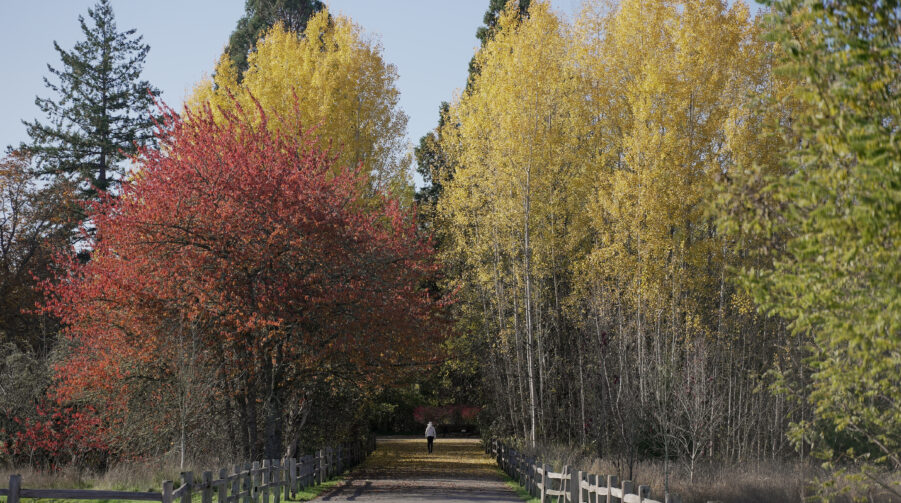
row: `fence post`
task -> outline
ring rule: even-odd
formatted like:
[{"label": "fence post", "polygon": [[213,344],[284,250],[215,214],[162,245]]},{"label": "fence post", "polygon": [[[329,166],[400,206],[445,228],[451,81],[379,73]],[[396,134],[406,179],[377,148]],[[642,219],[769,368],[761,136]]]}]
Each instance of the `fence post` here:
[{"label": "fence post", "polygon": [[[161,498],[162,503],[172,503],[173,501],[172,493],[173,493],[173,481],[163,481],[162,487]],[[12,483],[11,479],[10,495],[10,499],[8,499],[8,503],[18,503],[18,494],[16,494],[16,500],[13,502]]]},{"label": "fence post", "polygon": [[219,471],[219,482],[221,482],[218,487],[218,501],[223,503],[227,501],[228,481],[228,474],[227,469],[221,468]]},{"label": "fence post", "polygon": [[518,468],[520,476],[521,483],[525,488],[528,484],[527,458],[525,454],[520,454],[518,458]]},{"label": "fence post", "polygon": [[325,474],[325,470],[326,466],[325,465],[326,461],[325,456],[325,451],[321,449],[318,451],[319,479],[318,481],[320,484],[326,481]]},{"label": "fence post", "polygon": [[186,486],[184,491],[181,496],[181,503],[191,503],[191,495],[193,487],[193,473],[190,471],[186,472],[182,472],[181,475],[183,483]]},{"label": "fence post", "polygon": [[298,460],[298,464],[297,473],[299,482],[298,487],[298,492],[308,487],[309,483],[308,465],[309,463],[309,455],[303,455]]},{"label": "fence post", "polygon": [[205,471],[202,475],[202,503],[212,503],[212,471]]},{"label": "fence post", "polygon": [[597,503],[597,494],[596,492],[598,476],[595,474],[591,474],[587,475],[588,487],[589,485],[587,503]]},{"label": "fence post", "polygon": [[327,447],[327,463],[326,480],[332,478],[335,474],[335,449],[332,447]]},{"label": "fence post", "polygon": [[518,478],[520,482],[520,485],[525,486],[527,485],[527,474],[525,460],[526,462],[526,457],[521,453],[517,453],[517,466]]},{"label": "fence post", "polygon": [[285,480],[286,485],[284,495],[284,499],[287,501],[292,497],[295,491],[297,481],[296,472],[297,463],[296,458],[289,458],[285,467],[286,472],[285,475],[286,479]]},{"label": "fence post", "polygon": [[267,459],[263,460],[259,478],[260,486],[259,484],[262,502],[263,503],[269,503],[270,499],[270,491],[269,487],[271,483],[271,461]]},{"label": "fence post", "polygon": [[280,503],[281,499],[282,473],[282,467],[278,459],[273,459],[271,463],[272,473],[270,477],[270,481],[273,486],[272,491],[273,503]]},{"label": "fence post", "polygon": [[244,466],[244,470],[247,474],[243,477],[244,479],[244,489],[246,490],[244,500],[245,503],[251,503],[251,501],[255,501],[254,490],[254,473],[253,471],[254,465],[258,466],[258,463],[253,463],[245,462]]},{"label": "fence post", "polygon": [[238,503],[239,499],[239,494],[241,490],[240,475],[241,469],[239,465],[233,465],[233,474],[229,478],[231,482],[231,493],[234,503]]},{"label": "fence post", "polygon": [[623,499],[624,501],[627,494],[633,494],[634,489],[634,485],[632,481],[624,480],[622,483],[621,487]]},{"label": "fence post", "polygon": [[283,486],[284,484],[284,500],[287,501],[290,499],[291,491],[293,486],[292,469],[292,463],[294,460],[294,458],[288,458],[282,466],[284,473]]},{"label": "fence post", "polygon": [[302,455],[298,460],[298,464],[297,473],[299,481],[298,487],[298,491],[302,490],[310,485],[310,475],[308,472],[310,471],[309,462],[310,455]]},{"label": "fence post", "polygon": [[21,486],[21,475],[15,474],[10,476],[9,483],[9,493],[7,499],[7,503],[19,503],[20,498]]},{"label": "fence post", "polygon": [[573,470],[570,474],[570,498],[573,503],[582,503],[581,494],[582,496],[581,486],[582,472],[578,470]]},{"label": "fence post", "polygon": [[595,483],[594,496],[592,500],[589,501],[592,503],[605,503],[606,499],[602,500],[599,493],[599,489],[603,487],[606,488],[607,476],[603,474],[595,475]]},{"label": "fence post", "polygon": [[249,488],[251,495],[251,500],[255,503],[259,503],[261,498],[260,490],[259,488],[261,485],[260,481],[262,477],[262,474],[260,470],[260,461],[253,461],[249,469],[250,473],[249,479],[250,481]]},{"label": "fence post", "polygon": [[547,487],[550,480],[548,476],[550,469],[549,465],[545,464],[542,468],[542,475],[541,480],[542,480],[539,499],[540,503],[545,503],[547,496]]},{"label": "fence post", "polygon": [[613,497],[610,493],[610,489],[616,488],[618,485],[618,477],[613,475],[607,475],[607,485],[608,491],[606,503],[613,503]]},{"label": "fence post", "polygon": [[241,470],[241,465],[234,465],[233,468],[232,491],[232,496],[234,499],[234,503],[238,503],[242,485],[242,477],[240,476]]},{"label": "fence post", "polygon": [[650,487],[646,485],[639,485],[637,493],[639,497],[639,503],[641,503],[646,499],[650,499]]}]

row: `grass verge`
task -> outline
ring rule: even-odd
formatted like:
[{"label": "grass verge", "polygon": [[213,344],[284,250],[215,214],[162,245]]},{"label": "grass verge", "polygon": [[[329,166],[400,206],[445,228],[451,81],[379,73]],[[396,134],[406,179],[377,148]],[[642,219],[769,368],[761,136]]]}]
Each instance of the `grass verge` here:
[{"label": "grass verge", "polygon": [[527,490],[498,467],[496,471],[504,480],[506,485],[515,491],[518,497],[527,503],[539,503],[539,499],[531,495]]},{"label": "grass verge", "polygon": [[297,493],[294,498],[293,498],[288,501],[297,501],[306,502],[314,499],[324,492],[335,487],[346,480],[346,477],[343,476],[337,477],[325,482],[322,484],[309,487]]},{"label": "grass verge", "polygon": [[[299,492],[292,498],[281,501],[300,502],[305,502],[313,500],[324,492],[337,486],[346,480],[346,476],[340,476],[331,479],[321,484],[308,487]],[[48,499],[43,499],[21,498],[19,503],[82,503],[86,500]],[[147,503],[142,501],[122,500],[89,500],[93,503]],[[194,492],[191,499],[193,503],[200,503],[202,496],[200,492]],[[0,503],[6,503],[8,497],[0,497]],[[218,503],[218,498],[216,493],[213,494],[213,502]],[[91,487],[82,485],[79,489],[92,489]],[[129,490],[127,489],[115,489],[118,490]]]}]

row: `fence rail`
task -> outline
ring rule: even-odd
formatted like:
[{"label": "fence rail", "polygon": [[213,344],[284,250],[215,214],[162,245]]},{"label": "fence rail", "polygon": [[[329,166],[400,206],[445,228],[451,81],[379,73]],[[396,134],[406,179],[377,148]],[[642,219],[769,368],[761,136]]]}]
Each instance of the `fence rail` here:
[{"label": "fence rail", "polygon": [[649,486],[640,485],[636,488],[632,481],[625,480],[619,483],[617,476],[592,474],[564,467],[562,472],[554,472],[550,466],[533,457],[528,456],[496,440],[492,440],[487,443],[486,452],[494,457],[501,469],[522,486],[542,503],[551,502],[553,497],[557,503],[682,503],[677,494],[665,493],[663,501],[651,499],[651,490]]},{"label": "fence rail", "polygon": [[140,492],[97,490],[55,489],[28,489],[22,487],[21,475],[10,475],[8,489],[0,488],[0,496],[7,496],[7,503],[20,503],[21,498],[45,499],[157,501],[163,503],[191,503],[193,495],[199,493],[201,497],[201,503],[212,503],[215,496],[217,503],[280,503],[282,494],[287,501],[305,488],[320,484],[340,474],[362,462],[375,448],[375,438],[371,437],[368,441],[342,445],[338,447],[322,449],[311,455],[283,460],[271,460],[235,465],[229,468],[221,468],[216,476],[210,471],[203,472],[198,480],[192,472],[183,472],[181,484],[176,488],[172,481],[164,481],[160,492]]}]

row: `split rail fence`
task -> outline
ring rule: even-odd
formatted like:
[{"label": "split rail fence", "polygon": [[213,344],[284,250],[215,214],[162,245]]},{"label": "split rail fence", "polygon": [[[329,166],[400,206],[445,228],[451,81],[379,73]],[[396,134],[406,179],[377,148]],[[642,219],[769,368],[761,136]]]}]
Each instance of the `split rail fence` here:
[{"label": "split rail fence", "polygon": [[625,480],[619,483],[617,476],[592,474],[564,467],[562,472],[554,472],[550,466],[533,457],[528,456],[496,440],[490,440],[486,447],[486,452],[494,457],[501,469],[521,485],[534,497],[538,497],[541,503],[548,503],[552,501],[559,503],[682,503],[677,494],[665,494],[663,501],[651,499],[651,488],[643,484],[636,487],[632,481]]},{"label": "split rail fence", "polygon": [[219,503],[280,503],[283,494],[285,501],[294,498],[297,493],[309,487],[321,484],[330,479],[361,463],[375,448],[375,438],[371,437],[368,441],[349,444],[320,450],[314,454],[285,460],[266,460],[241,464],[219,470],[218,474],[205,470],[198,479],[192,472],[182,472],[182,483],[177,488],[172,481],[164,481],[160,492],[143,492],[67,489],[28,489],[22,487],[21,475],[10,475],[8,489],[0,488],[0,496],[6,496],[6,503],[20,503],[21,498],[44,499],[154,501],[164,503],[191,503],[194,495],[199,493],[201,503],[212,503],[214,499]]}]

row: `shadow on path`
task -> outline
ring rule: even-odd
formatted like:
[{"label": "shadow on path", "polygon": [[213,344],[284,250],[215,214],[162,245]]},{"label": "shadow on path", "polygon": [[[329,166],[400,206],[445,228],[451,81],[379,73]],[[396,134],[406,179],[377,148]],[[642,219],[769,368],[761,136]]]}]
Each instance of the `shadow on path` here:
[{"label": "shadow on path", "polygon": [[386,438],[378,440],[376,450],[366,462],[351,473],[346,482],[322,494],[316,501],[340,502],[351,501],[363,503],[397,501],[408,502],[458,502],[462,501],[510,503],[523,501],[505,484],[495,468],[495,462],[483,453],[481,443],[475,439],[437,439],[435,445],[435,452],[431,455],[426,452],[425,438]]}]

